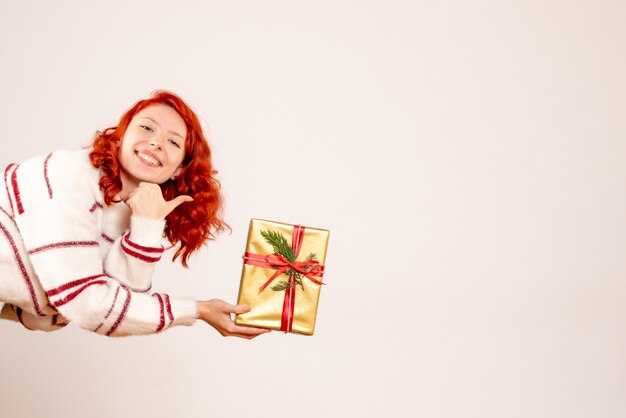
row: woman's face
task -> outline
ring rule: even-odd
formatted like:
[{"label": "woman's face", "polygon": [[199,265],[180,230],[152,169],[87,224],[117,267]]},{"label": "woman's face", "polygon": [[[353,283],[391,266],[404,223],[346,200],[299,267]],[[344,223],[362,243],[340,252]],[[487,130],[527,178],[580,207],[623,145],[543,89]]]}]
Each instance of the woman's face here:
[{"label": "woman's face", "polygon": [[179,171],[185,155],[185,140],[187,133],[186,124],[180,115],[171,107],[163,104],[156,104],[147,107],[137,113],[131,121],[121,141],[119,159],[123,188],[135,187],[141,182],[147,182],[161,184],[174,176]]}]

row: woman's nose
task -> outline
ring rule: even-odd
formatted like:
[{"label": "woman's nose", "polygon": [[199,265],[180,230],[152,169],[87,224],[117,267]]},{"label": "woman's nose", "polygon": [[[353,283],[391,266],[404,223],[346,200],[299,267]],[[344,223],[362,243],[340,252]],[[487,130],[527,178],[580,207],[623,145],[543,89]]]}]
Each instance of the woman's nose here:
[{"label": "woman's nose", "polygon": [[149,142],[149,143],[152,147],[158,150],[161,150],[162,148],[161,143],[157,140],[154,139]]}]

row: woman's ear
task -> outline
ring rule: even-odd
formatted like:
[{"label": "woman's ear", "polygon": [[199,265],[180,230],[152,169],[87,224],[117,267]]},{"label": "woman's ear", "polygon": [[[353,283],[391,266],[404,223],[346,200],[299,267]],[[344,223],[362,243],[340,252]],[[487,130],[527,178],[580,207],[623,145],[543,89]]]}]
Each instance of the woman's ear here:
[{"label": "woman's ear", "polygon": [[176,178],[179,174],[182,169],[182,166],[179,166],[175,171],[173,174],[170,178],[170,180],[175,180]]}]

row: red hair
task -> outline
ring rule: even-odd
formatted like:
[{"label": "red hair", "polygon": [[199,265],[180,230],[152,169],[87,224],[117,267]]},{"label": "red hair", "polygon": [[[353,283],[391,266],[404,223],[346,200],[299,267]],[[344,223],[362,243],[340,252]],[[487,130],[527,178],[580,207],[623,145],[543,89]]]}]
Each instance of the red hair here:
[{"label": "red hair", "polygon": [[166,217],[165,235],[172,245],[181,244],[174,254],[173,260],[180,256],[182,264],[186,267],[189,256],[201,247],[206,241],[215,239],[216,234],[229,227],[222,221],[222,208],[223,202],[220,192],[220,182],[213,176],[217,173],[212,166],[210,149],[197,117],[188,105],[180,98],[171,92],[157,91],[149,98],[138,102],[122,115],[117,126],[108,128],[101,132],[96,133],[89,158],[93,166],[101,170],[99,185],[104,194],[104,198],[107,205],[117,202],[115,196],[123,190],[118,162],[119,145],[133,117],[144,108],[156,104],[164,104],[173,108],[183,119],[187,128],[187,134],[185,142],[185,155],[182,169],[174,180],[169,180],[160,185],[164,199],[168,201],[181,194],[193,196],[194,200],[180,205]]}]

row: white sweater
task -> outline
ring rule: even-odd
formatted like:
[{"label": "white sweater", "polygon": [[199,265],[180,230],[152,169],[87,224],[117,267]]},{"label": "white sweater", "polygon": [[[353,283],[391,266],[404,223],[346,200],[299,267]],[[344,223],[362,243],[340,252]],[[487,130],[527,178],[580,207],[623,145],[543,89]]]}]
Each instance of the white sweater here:
[{"label": "white sweater", "polygon": [[154,266],[163,253],[162,236],[165,222],[135,217],[123,202],[107,207],[98,185],[100,173],[88,161],[89,150],[61,151],[28,160],[21,164],[11,164],[2,171],[5,184],[0,184],[0,301],[7,302],[2,311],[2,318],[18,320],[29,329],[58,330],[70,321],[85,329],[109,336],[118,336],[156,333],[174,325],[191,325],[198,316],[194,299],[177,299],[161,293],[149,294]]}]

